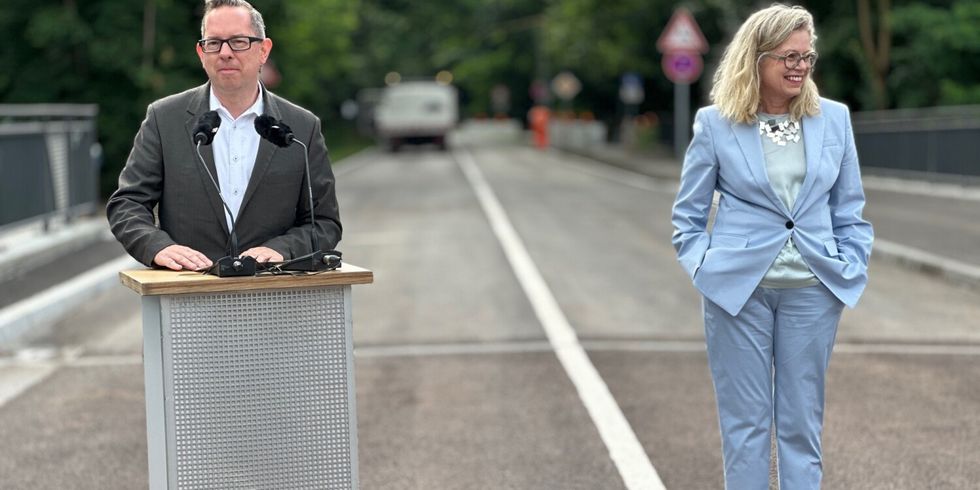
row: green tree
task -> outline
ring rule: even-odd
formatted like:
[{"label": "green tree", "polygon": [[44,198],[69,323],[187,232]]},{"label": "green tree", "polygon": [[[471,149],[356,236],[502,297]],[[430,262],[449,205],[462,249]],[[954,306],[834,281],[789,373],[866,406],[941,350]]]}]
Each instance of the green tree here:
[{"label": "green tree", "polygon": [[[146,0],[140,3],[122,0],[5,0],[0,13],[0,29],[24,43],[6,43],[0,50],[0,62],[11,69],[0,72],[0,100],[9,103],[95,103],[99,105],[98,129],[105,156],[102,180],[103,193],[111,192],[149,101],[202,84],[207,79],[195,52],[195,41],[199,39],[203,3],[172,0]],[[282,85],[283,94],[329,118],[344,94],[354,92],[346,82],[352,69],[350,37],[355,26],[357,3],[340,0],[300,0],[265,2],[257,0],[255,4],[266,16],[268,34],[277,42],[273,54],[287,82]]]},{"label": "green tree", "polygon": [[357,14],[361,2],[348,0],[282,0],[277,2],[264,2],[260,7],[266,19],[267,34],[274,42],[271,58],[282,77],[282,81],[275,91],[305,106],[321,116],[330,119],[335,117],[340,103],[351,97],[355,88],[351,80],[354,68],[352,53],[354,49],[351,38],[358,25],[359,20]]},{"label": "green tree", "polygon": [[460,89],[464,111],[470,114],[490,112],[490,88],[501,83],[509,87],[513,96],[511,115],[521,118],[529,107],[527,92],[536,66],[536,35],[544,0],[479,0],[412,2],[401,0],[362,0],[359,29],[354,35],[356,78],[362,87],[377,87],[382,85],[386,72],[396,72],[406,79],[422,78],[431,79],[438,71],[447,70],[454,74],[454,82]]},{"label": "green tree", "polygon": [[977,27],[980,23],[980,4],[974,0],[958,0],[949,9],[919,4],[908,5],[894,9],[894,40],[892,72],[888,82],[896,107],[919,107],[937,105],[980,104],[980,31]]}]

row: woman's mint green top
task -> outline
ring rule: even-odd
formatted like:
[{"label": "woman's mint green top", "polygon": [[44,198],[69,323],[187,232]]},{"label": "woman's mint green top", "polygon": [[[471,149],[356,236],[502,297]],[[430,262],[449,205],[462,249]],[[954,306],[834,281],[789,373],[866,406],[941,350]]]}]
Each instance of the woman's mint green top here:
[{"label": "woman's mint green top", "polygon": [[[792,139],[785,139],[785,145],[778,144],[765,134],[761,135],[763,149],[768,179],[774,191],[787,208],[792,210],[806,174],[806,164],[802,131],[802,123],[797,134],[800,138]],[[768,288],[794,288],[816,285],[819,281],[810,270],[790,237],[761,281],[760,286]],[[767,122],[774,120],[778,123],[786,122],[789,118],[789,114],[777,115],[761,113],[756,114],[759,121]]]}]

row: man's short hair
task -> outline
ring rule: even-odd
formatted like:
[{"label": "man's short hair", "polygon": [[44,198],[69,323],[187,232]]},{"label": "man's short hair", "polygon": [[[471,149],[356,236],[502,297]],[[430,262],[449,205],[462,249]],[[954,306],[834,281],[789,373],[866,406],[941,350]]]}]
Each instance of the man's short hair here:
[{"label": "man's short hair", "polygon": [[205,9],[201,25],[201,37],[205,38],[205,24],[208,14],[213,10],[222,7],[242,7],[248,10],[251,18],[251,26],[256,36],[261,38],[265,38],[265,26],[263,18],[260,12],[256,9],[248,2],[244,0],[205,0]]}]

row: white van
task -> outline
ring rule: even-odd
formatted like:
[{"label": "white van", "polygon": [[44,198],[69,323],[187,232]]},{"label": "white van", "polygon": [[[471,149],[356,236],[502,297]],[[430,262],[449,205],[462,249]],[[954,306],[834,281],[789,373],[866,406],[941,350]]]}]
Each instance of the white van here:
[{"label": "white van", "polygon": [[458,96],[455,87],[435,82],[412,81],[400,83],[384,89],[374,113],[375,128],[380,139],[390,150],[397,151],[403,144],[434,143],[441,149],[446,149],[446,136],[458,123]]}]

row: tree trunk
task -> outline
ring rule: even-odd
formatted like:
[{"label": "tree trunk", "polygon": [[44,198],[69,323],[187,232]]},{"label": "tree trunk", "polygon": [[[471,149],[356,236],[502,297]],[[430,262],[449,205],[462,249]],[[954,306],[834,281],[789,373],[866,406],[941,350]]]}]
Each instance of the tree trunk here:
[{"label": "tree trunk", "polygon": [[[877,26],[873,25],[870,0],[857,0],[858,20],[859,33],[867,67],[869,74],[875,109],[888,109],[889,103],[887,80],[890,64],[891,33],[890,20],[890,0],[877,0]],[[874,34],[874,28],[877,27],[877,43]]]},{"label": "tree trunk", "polygon": [[146,74],[153,68],[153,64],[155,41],[155,32],[156,0],[145,0],[144,11],[142,57],[142,68]]}]

